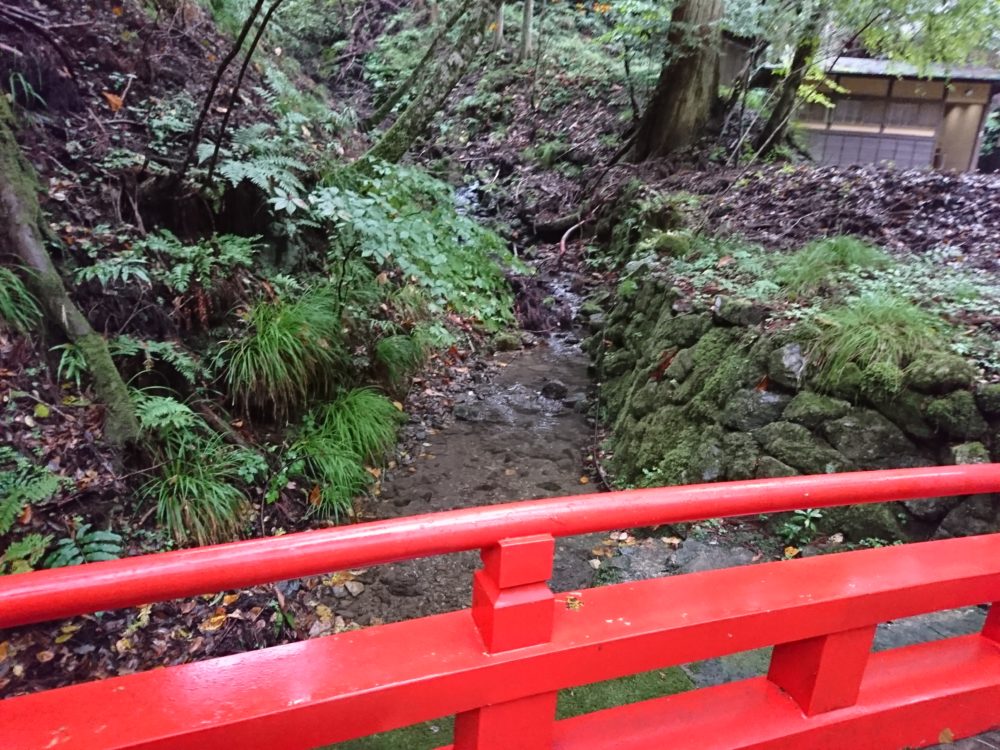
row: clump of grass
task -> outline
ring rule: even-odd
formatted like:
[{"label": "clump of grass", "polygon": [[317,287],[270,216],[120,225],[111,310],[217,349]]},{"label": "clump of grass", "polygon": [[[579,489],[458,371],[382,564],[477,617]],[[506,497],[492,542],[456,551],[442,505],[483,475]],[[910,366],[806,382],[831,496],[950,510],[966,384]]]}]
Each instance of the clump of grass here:
[{"label": "clump of grass", "polygon": [[331,387],[347,358],[342,342],[340,312],[335,290],[328,286],[309,289],[294,301],[259,301],[247,313],[248,330],[243,336],[225,343],[220,356],[227,364],[226,381],[234,401],[247,409],[258,408],[279,418],[301,406],[308,397]]},{"label": "clump of grass", "polygon": [[158,474],[142,487],[141,494],[155,502],[158,523],[178,542],[185,543],[193,540],[200,544],[230,540],[238,534],[249,506],[241,487],[266,468],[263,458],[253,452],[227,444],[188,406],[170,397],[140,393],[133,396],[140,424],[160,468]]},{"label": "clump of grass", "polygon": [[7,328],[20,333],[26,333],[36,327],[40,321],[42,316],[40,308],[35,298],[28,290],[21,278],[10,269],[5,267],[0,267],[0,329]]},{"label": "clump of grass", "polygon": [[352,498],[361,493],[373,477],[364,467],[364,462],[376,462],[395,442],[397,429],[402,415],[392,402],[371,389],[356,389],[344,393],[334,401],[307,414],[294,441],[286,454],[286,474],[304,477],[311,488],[309,495],[313,511],[321,515],[336,517],[350,509]]},{"label": "clump of grass", "polygon": [[383,338],[375,345],[375,358],[384,367],[390,382],[393,386],[398,386],[406,376],[416,370],[424,362],[426,355],[426,350],[422,343],[413,336],[402,334]]},{"label": "clump of grass", "polygon": [[809,343],[808,356],[816,368],[819,385],[830,388],[844,382],[852,371],[859,370],[864,383],[890,391],[899,390],[904,369],[922,352],[944,347],[943,320],[901,297],[870,294],[850,301],[818,315],[801,329]]},{"label": "clump of grass", "polygon": [[835,236],[812,241],[782,262],[776,270],[775,277],[794,297],[816,290],[833,281],[838,274],[845,272],[886,267],[891,262],[886,254],[872,245],[852,236]]}]

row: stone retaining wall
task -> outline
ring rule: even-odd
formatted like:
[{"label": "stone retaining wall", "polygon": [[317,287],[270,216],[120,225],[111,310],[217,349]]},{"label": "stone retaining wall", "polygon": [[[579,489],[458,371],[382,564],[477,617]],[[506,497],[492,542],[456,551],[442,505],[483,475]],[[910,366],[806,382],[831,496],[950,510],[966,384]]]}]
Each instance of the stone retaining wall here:
[{"label": "stone retaining wall", "polygon": [[[607,311],[592,302],[582,307],[593,334],[584,344],[594,361],[600,383],[601,418],[612,427],[610,467],[618,483],[628,486],[649,486],[942,464],[988,462],[1000,446],[1000,386],[977,383],[976,369],[960,357],[946,352],[930,352],[906,371],[905,387],[895,394],[872,397],[859,380],[844,377],[833,392],[816,391],[806,352],[786,329],[768,333],[767,310],[737,298],[716,298],[710,309],[696,309],[663,279],[648,275],[628,299],[614,301]],[[996,496],[973,496],[825,510],[823,524],[855,541],[869,536],[890,539],[974,534],[1000,530],[1000,503]]]}]

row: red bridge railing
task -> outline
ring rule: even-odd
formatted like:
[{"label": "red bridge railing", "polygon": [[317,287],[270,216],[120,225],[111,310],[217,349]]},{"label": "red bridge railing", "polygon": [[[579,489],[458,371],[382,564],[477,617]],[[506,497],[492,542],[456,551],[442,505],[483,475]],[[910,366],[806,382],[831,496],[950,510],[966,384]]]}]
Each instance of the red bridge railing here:
[{"label": "red bridge railing", "polygon": [[[661,578],[556,595],[548,588],[555,537],[622,528],[849,504],[1000,492],[1000,464],[838,474],[633,491],[490,506],[17,575],[0,578],[0,628],[345,569],[480,548],[484,566],[475,574],[471,609],[85,684],[0,701],[0,749],[9,750],[52,748],[312,748],[455,714],[455,750],[683,747],[694,748],[917,748],[1000,726],[1000,558],[1000,533]],[[768,675],[555,721],[558,690],[770,645],[775,646]],[[981,633],[871,654],[875,626],[892,619],[980,603],[994,603]]]}]

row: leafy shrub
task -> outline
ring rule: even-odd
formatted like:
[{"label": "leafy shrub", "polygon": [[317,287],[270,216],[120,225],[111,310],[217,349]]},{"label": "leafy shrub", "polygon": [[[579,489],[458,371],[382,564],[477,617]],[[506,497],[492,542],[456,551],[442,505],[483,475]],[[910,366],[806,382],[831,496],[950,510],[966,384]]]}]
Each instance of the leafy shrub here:
[{"label": "leafy shrub", "polygon": [[236,269],[252,267],[260,238],[231,235],[216,235],[196,243],[185,244],[169,231],[161,230],[142,241],[140,248],[145,254],[155,256],[160,263],[155,276],[173,291],[182,294],[187,293],[194,285],[207,290],[212,288],[220,279],[230,277]]},{"label": "leafy shrub", "polygon": [[231,539],[239,530],[248,504],[240,488],[242,483],[251,481],[266,467],[261,457],[247,450],[224,443],[191,408],[169,397],[140,393],[134,395],[137,416],[144,434],[160,466],[159,475],[148,481],[141,489],[142,495],[156,502],[158,523],[180,543],[194,540],[200,544]]},{"label": "leafy shrub", "polygon": [[40,321],[42,316],[39,306],[35,298],[28,290],[21,278],[17,275],[10,268],[0,267],[0,330],[7,328],[18,332],[25,333],[36,327]]},{"label": "leafy shrub", "polygon": [[141,256],[134,250],[127,250],[105,258],[96,259],[92,265],[77,268],[74,272],[74,277],[77,282],[97,281],[104,290],[114,285],[124,285],[130,282],[138,281],[146,285],[150,284],[150,276],[146,258]]},{"label": "leafy shrub", "polygon": [[74,534],[59,540],[52,552],[47,555],[43,563],[46,568],[66,567],[86,563],[119,559],[123,554],[122,537],[114,532],[92,529],[91,524],[84,523],[79,525]]},{"label": "leafy shrub", "polygon": [[348,391],[319,410],[320,422],[325,433],[337,441],[349,446],[365,460],[375,461],[395,443],[397,429],[403,414],[385,397],[370,388],[360,388]]},{"label": "leafy shrub", "polygon": [[378,163],[366,163],[365,169],[343,170],[335,176],[335,184],[319,188],[309,197],[316,218],[327,225],[333,233],[332,263],[357,254],[363,259],[378,266],[395,265],[426,292],[433,302],[440,307],[449,306],[462,315],[476,316],[487,330],[497,330],[512,321],[512,295],[499,263],[514,263],[501,238],[469,218],[456,213],[453,189],[416,168]]},{"label": "leafy shrub", "polygon": [[792,294],[797,296],[833,282],[837,274],[848,271],[886,267],[890,261],[882,251],[855,237],[847,236],[836,236],[817,240],[809,243],[778,266],[775,276]]},{"label": "leafy shrub", "polygon": [[224,344],[219,357],[227,364],[226,379],[231,396],[246,409],[259,408],[280,418],[303,404],[307,397],[332,386],[347,359],[342,342],[340,307],[335,291],[330,286],[311,288],[294,301],[259,301],[246,313],[247,329],[243,335]]},{"label": "leafy shrub", "polygon": [[902,382],[902,372],[920,352],[944,348],[942,320],[901,297],[864,295],[815,316],[799,329],[809,343],[808,357],[817,368],[819,383],[825,387],[835,387],[846,379],[854,367],[861,371],[863,388],[894,392]]}]

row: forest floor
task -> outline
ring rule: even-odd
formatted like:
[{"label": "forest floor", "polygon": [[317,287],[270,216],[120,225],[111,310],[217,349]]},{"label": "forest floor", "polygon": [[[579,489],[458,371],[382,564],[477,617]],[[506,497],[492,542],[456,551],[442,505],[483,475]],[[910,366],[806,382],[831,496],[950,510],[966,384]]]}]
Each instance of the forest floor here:
[{"label": "forest floor", "polygon": [[[626,123],[627,92],[622,85],[502,67],[499,74],[470,78],[452,96],[447,117],[460,125],[422,144],[413,160],[456,183],[469,209],[495,224],[539,274],[514,279],[522,334],[509,351],[493,352],[481,336],[435,355],[402,400],[409,418],[398,447],[356,518],[366,520],[548,496],[579,494],[600,489],[599,433],[586,413],[591,383],[573,319],[579,296],[598,286],[612,287],[615,273],[587,263],[598,215],[630,179],[700,196],[704,228],[787,249],[826,232],[855,232],[908,254],[947,244],[958,262],[996,272],[1000,231],[1000,179],[979,176],[777,165],[748,170],[718,168],[698,154],[686,160],[608,167]],[[355,570],[6,631],[0,639],[0,697],[229,654],[467,606],[475,556],[471,553],[363,570]],[[185,88],[193,95],[205,88],[210,64],[226,46],[204,16],[178,16],[157,37],[126,36],[116,24],[143,25],[149,19],[102,15],[96,3],[73,9],[83,21],[68,31],[67,43],[94,64],[75,95],[90,99],[83,116],[45,123],[50,135],[24,144],[47,184],[47,209],[63,218],[55,228],[69,244],[87,242],[94,222],[144,220],[133,208],[139,184],[101,167],[111,149],[130,145],[132,122],[103,91],[102,76],[155,65],[157,86],[142,92],[135,83],[130,96],[152,101]],[[85,510],[95,520],[125,518],[139,541],[130,552],[138,554],[150,516],[131,502],[137,483],[98,436],[102,410],[55,374],[55,361],[39,367],[46,345],[0,334],[0,385],[8,418],[0,428],[0,441],[36,455],[73,486],[36,517],[23,518],[21,524],[54,531]],[[689,571],[677,562],[681,539],[618,530],[560,542],[553,588],[566,592],[602,582]],[[780,548],[759,546],[760,529],[741,524],[705,527],[691,545],[728,550],[749,562],[781,556]],[[174,324],[140,299],[121,299],[119,309],[102,311],[104,325],[144,332]],[[645,690],[701,685],[695,672],[660,674],[604,697],[604,705],[645,697]],[[1000,334],[1000,316],[986,314],[969,323]],[[177,221],[200,210],[188,204],[164,209]],[[552,230],[553,221],[576,212],[580,218]],[[436,728],[424,727],[428,743],[444,741]],[[346,153],[358,153],[363,143],[344,142]]]}]

